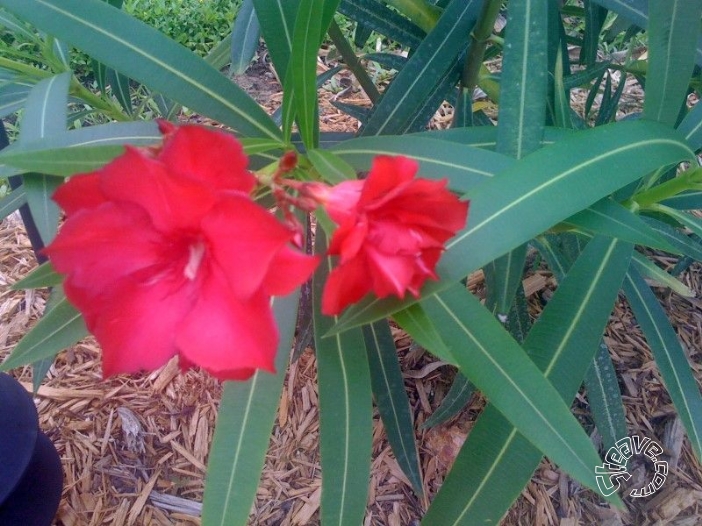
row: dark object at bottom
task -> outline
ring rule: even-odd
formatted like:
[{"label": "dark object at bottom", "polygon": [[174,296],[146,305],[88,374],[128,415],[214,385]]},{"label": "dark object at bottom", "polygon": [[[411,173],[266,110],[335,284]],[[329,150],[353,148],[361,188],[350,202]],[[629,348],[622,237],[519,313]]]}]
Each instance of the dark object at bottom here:
[{"label": "dark object at bottom", "polygon": [[38,416],[33,402],[30,396],[18,382],[8,375],[0,373],[0,526],[46,526],[50,525],[56,513],[61,496],[63,477],[60,459],[51,441],[38,428]]}]

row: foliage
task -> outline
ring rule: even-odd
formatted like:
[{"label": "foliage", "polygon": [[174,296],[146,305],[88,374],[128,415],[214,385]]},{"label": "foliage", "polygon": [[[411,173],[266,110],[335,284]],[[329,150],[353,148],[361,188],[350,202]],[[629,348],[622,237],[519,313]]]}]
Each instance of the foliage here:
[{"label": "foliage", "polygon": [[[698,43],[702,1],[591,0],[561,9],[558,0],[510,0],[505,31],[494,31],[502,0],[453,0],[428,3],[421,0],[244,0],[252,14],[234,28],[232,62],[247,63],[245,49],[262,34],[285,93],[279,125],[215,68],[164,35],[98,0],[0,0],[0,6],[43,32],[91,54],[92,58],[175,102],[233,129],[262,175],[275,172],[282,151],[299,150],[298,178],[336,182],[369,169],[376,155],[404,155],[418,160],[423,178],[448,178],[450,188],[471,201],[468,225],[450,241],[437,269],[441,279],[425,284],[420,298],[366,298],[337,318],[321,315],[318,285],[335,261],[328,259],[300,304],[303,319],[313,319],[319,372],[323,523],[358,525],[364,515],[370,464],[371,392],[402,466],[420,493],[414,430],[397,373],[386,320],[390,316],[427,350],[459,369],[457,392],[479,388],[491,403],[478,419],[445,482],[425,514],[424,525],[499,522],[545,454],[584,486],[596,491],[595,467],[603,461],[569,408],[583,381],[602,395],[592,407],[597,423],[613,418],[607,439],[614,442],[626,427],[621,412],[607,410],[621,405],[621,395],[604,385],[608,354],[601,338],[618,291],[623,290],[642,329],[697,457],[702,459],[702,398],[683,347],[644,278],[664,283],[677,293],[688,293],[684,285],[633,249],[639,245],[702,261],[702,221],[689,211],[702,208],[702,173],[696,155],[702,147],[702,106],[687,107],[688,94],[697,93],[702,53]],[[157,141],[152,123],[108,124],[66,132],[65,113],[70,97],[80,90],[59,67],[38,70],[14,107],[25,107],[18,141],[0,154],[6,170],[23,174],[24,185],[0,201],[5,214],[26,201],[50,238],[56,219],[46,213],[50,188],[66,175],[99,167],[120,153],[119,145]],[[227,384],[209,465],[203,515],[203,524],[246,524],[283,380],[260,372],[249,383]],[[371,109],[345,106],[364,123],[356,137],[319,133],[316,66],[318,50],[327,33],[373,104]],[[21,342],[4,368],[51,356],[84,333],[79,316],[63,301]],[[372,56],[399,71],[381,94],[357,53],[333,20],[337,10],[357,23],[362,33],[374,30],[410,51],[404,56],[388,53]],[[521,282],[528,248],[537,249],[560,283],[553,296],[533,325],[527,316]],[[649,51],[643,60],[603,61],[597,54],[608,39],[622,43],[645,27]],[[643,107],[624,117],[619,111],[624,81],[633,77],[645,92]],[[275,304],[280,332],[288,337],[278,351],[284,364],[297,316]],[[455,107],[452,129],[427,131],[427,124],[444,100]],[[463,279],[482,267],[489,291],[484,305],[466,290]],[[28,74],[2,57],[5,95],[15,93]],[[28,278],[33,286],[55,284],[57,277],[45,265]],[[498,112],[488,116],[472,99],[478,85]],[[585,107],[571,105],[571,90],[585,89]],[[488,70],[485,58],[499,56],[500,71]],[[319,229],[316,251],[325,253],[323,229]],[[35,44],[45,53],[51,37],[40,37]],[[569,53],[568,44],[581,48],[576,55]],[[296,296],[280,300],[298,305]]]},{"label": "foliage", "polygon": [[213,47],[230,34],[234,17],[242,0],[125,0],[124,5],[124,10],[140,20],[148,24],[201,56],[207,55]]}]

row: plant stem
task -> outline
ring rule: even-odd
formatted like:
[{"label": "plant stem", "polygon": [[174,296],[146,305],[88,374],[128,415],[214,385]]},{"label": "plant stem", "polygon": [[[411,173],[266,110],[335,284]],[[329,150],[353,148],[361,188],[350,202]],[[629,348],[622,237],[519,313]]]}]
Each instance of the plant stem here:
[{"label": "plant stem", "polygon": [[328,29],[328,33],[334,44],[344,60],[349,69],[350,69],[373,104],[379,99],[380,95],[374,83],[364,68],[361,64],[354,51],[344,36],[336,21],[333,19]]},{"label": "plant stem", "polygon": [[383,0],[385,3],[394,7],[404,15],[409,18],[412,22],[423,30],[428,33],[433,29],[442,13],[440,8],[424,0]]},{"label": "plant stem", "polygon": [[461,87],[465,90],[472,91],[478,83],[478,80],[486,48],[492,34],[494,26],[502,4],[502,0],[487,0],[483,5],[481,14],[470,36],[471,40],[461,78]]},{"label": "plant stem", "polygon": [[666,199],[674,196],[684,191],[702,187],[702,168],[696,168],[687,171],[668,181],[653,187],[634,196],[630,200],[631,204],[635,203],[639,208],[649,208],[658,203]]},{"label": "plant stem", "polygon": [[32,79],[44,79],[55,75],[51,71],[39,69],[33,66],[14,61],[0,56],[0,68],[11,70],[26,76]]},{"label": "plant stem", "polygon": [[120,107],[108,100],[95,94],[86,88],[74,77],[71,80],[70,92],[94,108],[95,108],[106,114],[110,117],[117,121],[130,121],[132,119],[124,113]]}]

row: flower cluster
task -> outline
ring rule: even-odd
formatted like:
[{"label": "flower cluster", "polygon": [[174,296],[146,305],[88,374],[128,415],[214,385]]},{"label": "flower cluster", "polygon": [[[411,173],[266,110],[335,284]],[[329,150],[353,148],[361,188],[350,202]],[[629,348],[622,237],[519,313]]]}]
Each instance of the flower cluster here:
[{"label": "flower cluster", "polygon": [[273,372],[278,335],[271,309],[271,296],[289,294],[312,274],[318,260],[295,249],[290,243],[296,233],[251,199],[257,179],[246,169],[248,161],[237,141],[228,135],[194,126],[175,127],[162,121],[163,145],[158,150],[127,148],[125,153],[97,172],[74,177],[56,191],[55,199],[67,214],[67,220],[46,252],[57,271],[67,274],[64,287],[68,299],[83,313],[88,329],[95,335],[103,350],[103,375],[157,368],[177,353],[182,367],[197,364],[221,379],[248,379],[257,368]]},{"label": "flower cluster", "polygon": [[404,157],[381,156],[375,159],[368,177],[362,181],[347,181],[332,187],[321,185],[309,185],[307,192],[324,205],[329,217],[339,225],[330,242],[329,253],[339,256],[339,264],[331,272],[326,283],[322,299],[323,314],[334,316],[372,291],[379,298],[393,295],[403,298],[407,289],[417,298],[423,284],[428,278],[437,279],[434,269],[444,248],[444,243],[466,224],[468,205],[446,189],[446,182],[414,178],[419,167],[415,161]]},{"label": "flower cluster", "polygon": [[[220,379],[248,379],[257,368],[273,372],[278,335],[271,307],[272,296],[288,295],[311,276],[319,260],[300,251],[300,231],[287,207],[296,200],[279,201],[285,217],[281,220],[251,198],[258,183],[237,140],[224,132],[160,122],[164,144],[154,148],[127,148],[124,154],[97,171],[72,177],[53,196],[68,216],[57,237],[45,250],[56,270],[66,276],[64,287],[68,299],[81,311],[89,328],[103,348],[103,375],[157,368],[177,354],[182,368],[198,365]],[[404,157],[378,157],[367,178],[329,186],[319,183],[289,183],[309,209],[321,205],[338,226],[332,237],[328,253],[338,256],[338,265],[329,275],[323,295],[323,313],[336,314],[372,291],[379,297],[417,295],[426,279],[436,279],[435,267],[447,240],[466,224],[468,205],[446,190],[446,183],[414,178],[418,164]],[[280,177],[294,166],[294,156],[286,156],[273,192],[279,199],[287,182]]]}]

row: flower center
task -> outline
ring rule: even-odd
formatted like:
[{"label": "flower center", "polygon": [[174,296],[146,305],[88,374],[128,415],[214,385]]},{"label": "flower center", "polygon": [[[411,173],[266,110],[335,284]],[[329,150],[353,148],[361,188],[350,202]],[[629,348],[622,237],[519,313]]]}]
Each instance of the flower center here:
[{"label": "flower center", "polygon": [[205,244],[201,241],[197,241],[189,245],[189,256],[188,261],[183,271],[184,276],[191,281],[195,279],[205,253]]}]

